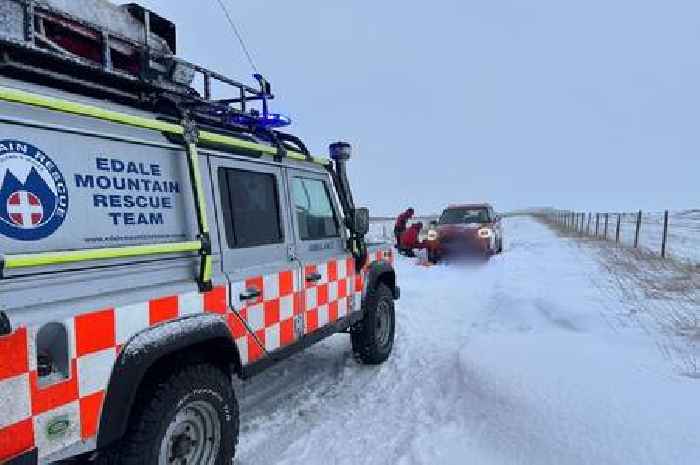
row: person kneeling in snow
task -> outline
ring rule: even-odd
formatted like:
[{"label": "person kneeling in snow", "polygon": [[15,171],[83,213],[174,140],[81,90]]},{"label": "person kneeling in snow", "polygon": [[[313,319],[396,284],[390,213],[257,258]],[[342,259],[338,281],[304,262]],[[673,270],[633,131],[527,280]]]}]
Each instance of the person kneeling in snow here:
[{"label": "person kneeling in snow", "polygon": [[420,221],[413,224],[405,231],[401,235],[399,252],[404,254],[409,257],[415,257],[414,249],[423,249],[427,247],[424,241],[419,241],[419,235],[423,225]]}]

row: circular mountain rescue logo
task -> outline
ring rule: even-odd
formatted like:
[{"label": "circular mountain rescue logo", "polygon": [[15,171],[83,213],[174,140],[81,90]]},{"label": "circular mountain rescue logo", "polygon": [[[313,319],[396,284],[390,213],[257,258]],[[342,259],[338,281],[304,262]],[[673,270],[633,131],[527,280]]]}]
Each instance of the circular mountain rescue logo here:
[{"label": "circular mountain rescue logo", "polygon": [[43,152],[36,147],[23,142],[12,140],[0,140],[0,234],[20,241],[34,241],[43,239],[51,235],[63,224],[68,208],[68,194],[65,179],[55,163]]}]

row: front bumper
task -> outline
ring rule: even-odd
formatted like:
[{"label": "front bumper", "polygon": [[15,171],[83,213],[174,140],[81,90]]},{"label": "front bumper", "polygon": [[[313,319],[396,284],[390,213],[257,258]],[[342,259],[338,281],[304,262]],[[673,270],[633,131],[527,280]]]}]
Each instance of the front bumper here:
[{"label": "front bumper", "polygon": [[484,238],[468,236],[459,236],[442,239],[439,242],[439,250],[442,255],[448,256],[452,255],[456,256],[461,255],[482,255],[491,252],[491,242],[490,238]]}]

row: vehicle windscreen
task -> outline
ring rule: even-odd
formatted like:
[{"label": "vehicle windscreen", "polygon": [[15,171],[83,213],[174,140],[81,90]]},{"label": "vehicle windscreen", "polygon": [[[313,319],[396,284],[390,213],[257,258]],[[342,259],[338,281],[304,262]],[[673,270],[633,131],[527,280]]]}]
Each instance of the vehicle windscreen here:
[{"label": "vehicle windscreen", "polygon": [[445,210],[441,215],[439,223],[442,224],[459,224],[482,223],[486,223],[490,221],[487,208],[468,208],[450,208]]}]

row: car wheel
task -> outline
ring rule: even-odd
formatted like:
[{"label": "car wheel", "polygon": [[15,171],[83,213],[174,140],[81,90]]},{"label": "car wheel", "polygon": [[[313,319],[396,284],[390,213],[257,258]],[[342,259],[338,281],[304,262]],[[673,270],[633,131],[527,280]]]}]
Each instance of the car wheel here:
[{"label": "car wheel", "polygon": [[353,352],[357,360],[365,364],[380,364],[387,360],[392,351],[395,333],[395,313],[393,296],[391,291],[387,285],[380,283],[375,290],[369,292],[366,299],[365,317],[351,329],[351,339]]},{"label": "car wheel", "polygon": [[195,364],[181,368],[158,378],[139,395],[126,435],[118,444],[100,456],[98,463],[107,465],[132,465],[143,464],[166,465],[182,464],[215,465],[228,465],[232,463],[238,438],[239,426],[238,406],[229,376],[219,368],[206,364]]},{"label": "car wheel", "polygon": [[440,259],[439,254],[428,249],[427,254],[428,261],[431,263],[436,264],[438,263]]}]

